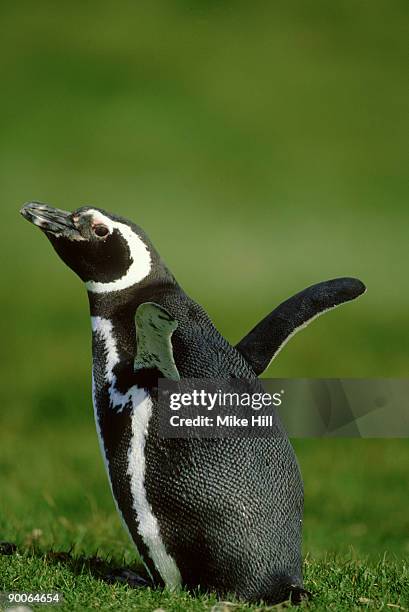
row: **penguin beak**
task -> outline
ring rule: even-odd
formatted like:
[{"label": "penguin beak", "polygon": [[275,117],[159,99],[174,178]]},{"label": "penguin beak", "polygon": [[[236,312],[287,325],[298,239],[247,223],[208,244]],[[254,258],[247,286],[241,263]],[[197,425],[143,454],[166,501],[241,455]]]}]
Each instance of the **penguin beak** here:
[{"label": "penguin beak", "polygon": [[72,213],[70,212],[55,208],[39,202],[28,202],[22,208],[20,212],[23,217],[38,227],[46,233],[60,237],[63,236],[71,239],[83,239],[75,225],[72,218]]}]

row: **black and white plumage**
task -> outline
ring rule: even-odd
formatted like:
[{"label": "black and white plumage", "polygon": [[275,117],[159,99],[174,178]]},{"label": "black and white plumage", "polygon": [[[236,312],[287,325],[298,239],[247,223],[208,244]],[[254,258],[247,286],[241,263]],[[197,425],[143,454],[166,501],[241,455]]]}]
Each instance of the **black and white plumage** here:
[{"label": "black and white plumage", "polygon": [[245,600],[275,603],[290,597],[297,602],[303,595],[301,544],[303,505],[303,484],[294,452],[276,415],[275,436],[269,438],[197,439],[163,439],[158,436],[158,406],[156,390],[158,377],[245,379],[257,390],[259,385],[257,378],[292,332],[321,312],[359,295],[365,288],[356,279],[338,279],[309,288],[280,306],[234,348],[218,332],[203,309],[184,293],[141,228],[126,220],[96,208],[85,207],[71,213],[37,203],[29,203],[22,208],[22,215],[42,229],[64,262],[80,276],[88,289],[93,333],[93,395],[96,425],[114,499],[121,517],[144,562],[153,582],[174,589],[182,586],[214,590],[221,595],[232,593]]},{"label": "black and white plumage", "polygon": [[365,287],[360,280],[352,278],[339,278],[322,282],[309,287],[300,292],[283,302],[261,321],[236,345],[236,349],[240,352],[251,365],[257,375],[261,374],[293,335],[305,327],[317,317],[336,307],[354,299],[365,292]]}]

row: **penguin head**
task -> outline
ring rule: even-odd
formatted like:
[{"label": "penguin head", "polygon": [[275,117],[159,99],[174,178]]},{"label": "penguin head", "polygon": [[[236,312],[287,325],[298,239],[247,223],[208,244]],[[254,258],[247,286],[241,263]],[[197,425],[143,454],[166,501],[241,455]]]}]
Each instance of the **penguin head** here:
[{"label": "penguin head", "polygon": [[28,202],[20,211],[22,216],[40,228],[50,241],[55,250],[61,258],[84,282],[89,292],[99,294],[122,290],[139,284],[150,275],[155,263],[158,265],[158,257],[148,238],[141,228],[130,221],[107,212],[101,209],[87,206],[78,209],[71,213],[36,202]]}]

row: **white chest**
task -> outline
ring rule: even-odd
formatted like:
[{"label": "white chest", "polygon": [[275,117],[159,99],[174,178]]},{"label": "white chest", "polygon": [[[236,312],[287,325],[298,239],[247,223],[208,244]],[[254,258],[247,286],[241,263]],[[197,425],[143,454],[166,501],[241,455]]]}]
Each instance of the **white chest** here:
[{"label": "white chest", "polygon": [[[152,412],[152,399],[145,389],[139,388],[135,385],[123,393],[117,389],[114,368],[119,362],[119,358],[113,326],[111,320],[98,317],[92,317],[92,332],[98,335],[105,348],[105,367],[104,378],[109,386],[108,390],[110,403],[109,409],[120,413],[129,403],[131,407],[131,420],[132,436],[128,452],[127,473],[129,477],[133,508],[138,520],[138,531],[144,542],[151,558],[168,588],[175,589],[181,585],[181,576],[175,561],[167,552],[160,534],[158,522],[147,499],[145,484],[145,446],[149,422]],[[93,396],[95,420],[101,449],[112,491],[113,489],[109,469],[109,458],[106,452],[98,416],[97,395],[93,377]],[[121,509],[113,496],[119,513],[129,532],[129,527],[124,521]]]}]

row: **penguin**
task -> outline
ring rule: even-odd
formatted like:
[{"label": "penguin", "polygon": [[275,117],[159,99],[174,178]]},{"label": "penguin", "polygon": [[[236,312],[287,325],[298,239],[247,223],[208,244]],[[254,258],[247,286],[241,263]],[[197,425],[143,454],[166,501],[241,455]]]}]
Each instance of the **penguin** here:
[{"label": "penguin", "polygon": [[44,233],[59,256],[84,282],[89,298],[92,332],[92,382],[95,423],[114,501],[121,519],[143,562],[152,585],[175,590],[182,588],[215,592],[220,597],[231,595],[248,602],[264,602],[271,605],[289,599],[297,604],[309,594],[303,587],[302,560],[303,481],[293,448],[276,413],[271,437],[211,439],[166,439],[159,435],[158,379],[176,380],[188,378],[245,379],[255,390],[260,388],[259,376],[291,336],[317,316],[362,294],[366,288],[361,281],[351,278],[335,279],[309,287],[280,305],[234,347],[220,334],[205,311],[183,291],[144,231],[131,221],[92,206],[82,207],[71,213],[36,201],[24,205],[20,213]]}]

